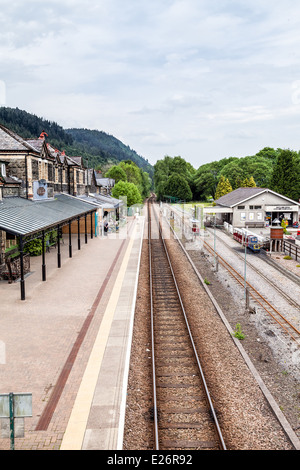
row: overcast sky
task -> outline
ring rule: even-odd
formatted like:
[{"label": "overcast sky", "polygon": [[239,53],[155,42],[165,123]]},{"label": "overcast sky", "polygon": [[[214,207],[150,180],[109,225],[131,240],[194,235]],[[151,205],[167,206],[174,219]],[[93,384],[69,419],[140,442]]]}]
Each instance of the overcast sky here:
[{"label": "overcast sky", "polygon": [[153,163],[167,155],[172,156],[180,155],[196,168],[205,163],[227,157],[253,155],[266,146],[300,150],[300,4],[294,0],[229,0],[50,0],[43,2],[36,0],[0,0],[0,105],[20,108],[66,127],[82,127],[101,130],[113,135]]}]

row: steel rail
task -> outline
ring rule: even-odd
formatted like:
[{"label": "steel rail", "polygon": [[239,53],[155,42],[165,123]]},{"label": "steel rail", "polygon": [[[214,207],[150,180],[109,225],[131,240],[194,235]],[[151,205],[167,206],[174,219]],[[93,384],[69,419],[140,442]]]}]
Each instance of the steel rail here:
[{"label": "steel rail", "polygon": [[[299,346],[300,344],[300,331],[293,325],[274,307],[248,282],[246,280],[246,283],[253,292],[250,291],[249,293],[251,296],[280,326]],[[207,247],[208,251],[209,251],[218,256],[218,258],[222,260],[220,263],[230,272],[231,276],[235,278],[238,283],[244,287],[245,281],[243,277],[222,257],[205,241],[202,243]],[[287,327],[282,324],[262,303],[262,302],[266,303],[292,330],[296,333],[296,338],[287,328]],[[261,301],[252,293],[254,292],[260,297]]]},{"label": "steel rail", "polygon": [[[250,289],[249,293],[255,301],[259,303],[262,307],[289,335],[294,341],[298,342],[300,337],[300,331],[293,325],[273,306],[247,281],[246,280],[246,284]],[[216,253],[220,262],[230,273],[237,281],[240,284],[244,287],[245,283],[243,276],[239,273],[221,256],[206,242],[204,240],[204,245],[212,254]],[[287,325],[298,335],[298,338],[293,335],[287,328],[287,327],[280,322],[263,304],[263,303],[267,304],[285,323]],[[256,297],[258,295],[259,299]],[[255,294],[254,296],[253,291]]]},{"label": "steel rail", "polygon": [[[300,310],[300,305],[294,300],[288,296],[285,292],[266,276],[257,268],[250,262],[247,259],[246,264],[254,271],[267,282],[276,290],[280,293],[281,296],[284,297],[287,302],[294,307],[299,310]],[[229,249],[234,252],[236,256],[242,260],[245,258],[226,242],[223,239],[216,235],[216,238]],[[258,255],[253,255],[256,256]]]},{"label": "steel rail", "polygon": [[151,341],[152,371],[153,393],[153,408],[154,430],[154,444],[155,450],[159,450],[159,443],[158,420],[157,397],[156,386],[156,370],[155,366],[154,345],[154,319],[153,296],[152,268],[152,260],[151,237],[151,216],[150,203],[148,199],[148,242],[149,264],[149,277],[150,303],[151,329]]},{"label": "steel rail", "polygon": [[[183,303],[170,258],[165,241],[163,237],[161,225],[156,216],[156,215],[154,210],[155,217],[158,224],[159,234],[163,245],[170,269],[182,311],[192,347],[197,364],[200,375],[200,378],[204,389],[205,395],[214,424],[220,444],[222,450],[226,450],[226,446],[218,420],[211,398],[202,367],[196,348]],[[155,365],[154,342],[154,317],[152,295],[152,277],[150,274],[151,284],[151,328],[152,340],[151,338],[152,346],[152,366],[153,374],[155,374]],[[158,432],[158,420],[156,415],[154,427],[155,439],[155,445],[159,445]],[[150,236],[151,224],[151,217],[150,215],[148,228],[149,238],[149,247],[151,244]],[[157,412],[157,402],[155,396],[154,401],[155,415]],[[150,214],[150,205],[148,202],[148,218]],[[153,377],[154,383],[153,387],[156,391],[155,377]]]}]

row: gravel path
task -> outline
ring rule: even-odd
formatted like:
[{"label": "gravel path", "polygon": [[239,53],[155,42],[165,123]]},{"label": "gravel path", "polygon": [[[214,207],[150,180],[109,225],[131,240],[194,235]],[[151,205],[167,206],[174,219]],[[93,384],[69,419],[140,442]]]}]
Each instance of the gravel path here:
[{"label": "gravel path", "polygon": [[[177,242],[171,239],[167,241],[172,257],[176,259],[175,268],[180,284],[184,289],[182,293],[192,326],[193,331],[197,331],[197,335],[194,339],[201,356],[206,378],[212,391],[212,396],[220,421],[228,449],[239,450],[291,450],[292,446],[280,426],[254,378],[244,361],[231,336],[225,327]],[[258,334],[256,315],[245,315],[240,298],[237,302],[237,293],[233,292],[229,282],[220,273],[214,274],[212,264],[204,253],[198,250],[188,250],[196,262],[200,273],[211,280],[210,288],[234,329],[237,322],[241,322],[243,331],[246,335],[243,345],[264,379],[295,430],[299,425],[299,383],[288,370],[279,364],[265,336]],[[152,414],[150,327],[148,288],[148,262],[147,239],[143,245],[136,309],[128,390],[124,440],[124,449],[133,450],[141,450],[152,449]]]}]

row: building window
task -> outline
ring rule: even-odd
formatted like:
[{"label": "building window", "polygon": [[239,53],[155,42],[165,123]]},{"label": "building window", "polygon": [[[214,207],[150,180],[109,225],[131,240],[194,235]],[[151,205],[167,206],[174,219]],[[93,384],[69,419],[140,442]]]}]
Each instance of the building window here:
[{"label": "building window", "polygon": [[261,209],[263,207],[261,206],[254,206],[255,209]]},{"label": "building window", "polygon": [[240,216],[241,220],[241,221],[245,221],[246,219],[246,213],[245,212],[241,212]]},{"label": "building window", "polygon": [[253,221],[254,219],[254,214],[255,213],[251,212],[249,214],[249,221]]},{"label": "building window", "polygon": [[258,212],[257,215],[257,219],[258,221],[262,221],[263,219],[263,214],[260,212]]},{"label": "building window", "polygon": [[245,209],[245,206],[239,206],[237,207],[240,211],[241,210]]}]

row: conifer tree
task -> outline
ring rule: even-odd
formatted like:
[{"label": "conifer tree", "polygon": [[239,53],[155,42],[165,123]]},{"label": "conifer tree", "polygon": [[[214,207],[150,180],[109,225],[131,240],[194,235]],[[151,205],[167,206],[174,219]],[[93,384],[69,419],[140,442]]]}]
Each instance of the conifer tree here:
[{"label": "conifer tree", "polygon": [[256,187],[256,184],[254,179],[252,175],[249,179],[247,178],[246,177],[241,186],[242,187]]},{"label": "conifer tree", "polygon": [[215,196],[215,200],[216,200],[228,193],[232,191],[232,187],[227,177],[225,180],[225,178],[222,174],[219,181],[219,182],[217,186]]},{"label": "conifer tree", "polygon": [[300,196],[300,165],[299,156],[297,153],[287,149],[288,150],[282,150],[277,159],[277,161],[274,167],[271,182],[270,189],[291,199],[298,201]]},{"label": "conifer tree", "polygon": [[253,176],[251,176],[248,181],[248,187],[256,187],[256,184],[254,179]]}]

